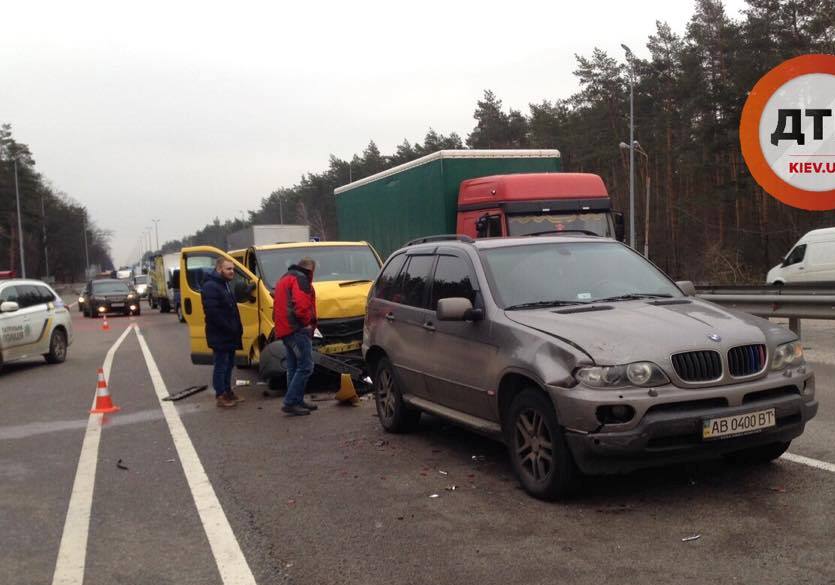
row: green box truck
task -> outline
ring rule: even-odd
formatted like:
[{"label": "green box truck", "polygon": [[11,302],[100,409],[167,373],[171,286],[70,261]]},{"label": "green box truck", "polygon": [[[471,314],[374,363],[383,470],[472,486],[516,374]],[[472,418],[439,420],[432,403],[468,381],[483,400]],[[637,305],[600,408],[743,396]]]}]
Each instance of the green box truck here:
[{"label": "green box truck", "polygon": [[338,188],[335,192],[339,239],[370,241],[384,258],[410,240],[433,235],[458,233],[476,237],[525,235],[555,231],[580,231],[622,239],[622,216],[611,212],[610,198],[600,177],[583,173],[562,173],[560,154],[558,150],[443,150]]}]

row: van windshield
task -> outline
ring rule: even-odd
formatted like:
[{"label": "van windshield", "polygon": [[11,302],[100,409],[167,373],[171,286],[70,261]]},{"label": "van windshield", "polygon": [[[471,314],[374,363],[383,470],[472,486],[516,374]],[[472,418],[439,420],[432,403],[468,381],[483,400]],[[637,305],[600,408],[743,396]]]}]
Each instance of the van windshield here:
[{"label": "van windshield", "polygon": [[277,282],[290,266],[296,264],[304,257],[310,257],[317,263],[313,281],[336,281],[375,280],[380,267],[377,258],[368,246],[312,246],[270,250],[260,250],[256,253],[260,271],[265,284],[272,290]]},{"label": "van windshield", "polygon": [[590,241],[586,242],[547,243],[487,249],[482,252],[482,257],[491,281],[491,290],[504,308],[527,308],[533,304],[579,304],[604,300],[629,300],[633,298],[681,297],[682,293],[666,275],[626,246],[613,242]]},{"label": "van windshield", "polygon": [[508,232],[510,236],[519,236],[552,231],[579,230],[591,232],[597,235],[607,237],[614,237],[611,231],[607,213],[562,213],[540,214],[509,215],[507,219],[508,223]]}]

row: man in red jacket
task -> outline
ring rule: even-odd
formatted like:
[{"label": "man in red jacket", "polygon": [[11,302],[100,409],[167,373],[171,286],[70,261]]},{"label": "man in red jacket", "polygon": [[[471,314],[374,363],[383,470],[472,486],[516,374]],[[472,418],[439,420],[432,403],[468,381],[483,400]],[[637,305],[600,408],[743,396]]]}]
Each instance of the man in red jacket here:
[{"label": "man in red jacket", "polygon": [[295,265],[290,266],[287,272],[276,283],[274,295],[274,311],[275,337],[284,343],[286,350],[287,378],[287,389],[282,410],[289,415],[298,416],[309,414],[318,407],[303,400],[306,384],[314,369],[312,354],[312,339],[317,323],[315,293],[312,284],[316,263],[311,258],[305,257]]}]

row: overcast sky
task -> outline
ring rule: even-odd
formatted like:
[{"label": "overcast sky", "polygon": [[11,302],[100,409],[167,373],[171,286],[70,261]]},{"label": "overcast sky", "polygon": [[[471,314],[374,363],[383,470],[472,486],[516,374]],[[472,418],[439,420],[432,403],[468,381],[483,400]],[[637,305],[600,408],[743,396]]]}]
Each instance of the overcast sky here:
[{"label": "overcast sky", "polygon": [[[192,233],[218,215],[222,220],[254,207],[275,188],[297,182],[303,172],[325,169],[330,153],[347,158],[373,139],[386,154],[404,139],[421,141],[428,127],[465,136],[472,127],[475,103],[485,88],[493,89],[506,105],[527,111],[527,103],[568,96],[576,90],[574,53],[588,55],[596,45],[621,59],[623,41],[642,57],[657,20],[666,21],[681,34],[694,8],[689,0],[551,2],[427,1],[417,3],[353,1],[343,2],[142,2],[4,2],[0,32],[0,122],[12,123],[16,139],[31,146],[39,169],[55,186],[88,207],[98,225],[112,231],[113,261],[120,265],[137,259],[139,234],[158,217],[160,242]],[[727,11],[735,17],[744,5],[743,0],[728,0]]]}]

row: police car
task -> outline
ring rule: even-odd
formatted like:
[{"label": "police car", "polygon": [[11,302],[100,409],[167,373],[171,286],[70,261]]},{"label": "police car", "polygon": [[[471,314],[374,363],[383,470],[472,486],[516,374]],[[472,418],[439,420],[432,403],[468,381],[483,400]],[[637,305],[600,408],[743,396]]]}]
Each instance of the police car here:
[{"label": "police car", "polygon": [[37,280],[14,279],[0,281],[0,369],[4,363],[43,355],[49,364],[65,362],[68,347],[72,341],[73,335],[70,313],[60,297],[49,285]]}]

